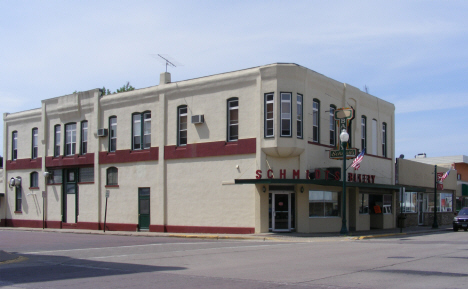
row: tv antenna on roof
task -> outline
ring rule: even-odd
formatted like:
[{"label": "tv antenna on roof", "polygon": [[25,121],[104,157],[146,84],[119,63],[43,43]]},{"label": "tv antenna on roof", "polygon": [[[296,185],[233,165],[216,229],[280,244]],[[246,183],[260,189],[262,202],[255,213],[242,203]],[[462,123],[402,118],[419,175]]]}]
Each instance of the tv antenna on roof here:
[{"label": "tv antenna on roof", "polygon": [[[174,67],[181,66],[183,65],[179,63],[170,56],[166,54],[152,54],[153,57],[157,59],[163,64],[166,66],[166,74],[167,72],[167,67],[169,66]],[[155,57],[158,56],[159,58]]]}]

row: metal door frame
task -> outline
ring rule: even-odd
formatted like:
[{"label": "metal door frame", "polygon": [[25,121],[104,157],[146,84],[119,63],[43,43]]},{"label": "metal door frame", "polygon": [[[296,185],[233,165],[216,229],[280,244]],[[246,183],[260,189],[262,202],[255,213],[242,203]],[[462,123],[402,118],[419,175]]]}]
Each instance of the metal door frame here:
[{"label": "metal door frame", "polygon": [[[290,232],[291,230],[291,193],[295,193],[294,192],[286,191],[271,191],[272,197],[272,206],[271,217],[270,215],[272,222],[272,232]],[[277,195],[288,195],[288,229],[276,229],[275,226],[275,196]]]}]

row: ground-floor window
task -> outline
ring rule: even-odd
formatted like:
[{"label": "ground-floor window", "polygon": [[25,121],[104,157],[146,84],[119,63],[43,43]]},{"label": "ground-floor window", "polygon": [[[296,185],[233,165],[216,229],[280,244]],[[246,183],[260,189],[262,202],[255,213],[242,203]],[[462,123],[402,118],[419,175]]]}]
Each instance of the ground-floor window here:
[{"label": "ground-floor window", "polygon": [[400,204],[402,212],[408,212],[412,213],[417,212],[417,193],[415,192],[404,192],[402,198],[402,200]]},{"label": "ground-floor window", "polygon": [[375,214],[391,214],[393,210],[392,205],[392,194],[371,194],[370,192],[369,197],[369,201],[370,213]]},{"label": "ground-floor window", "polygon": [[468,207],[468,197],[460,197],[456,199],[456,210],[458,211],[465,207]]},{"label": "ground-floor window", "polygon": [[324,217],[339,216],[340,206],[340,196],[339,192],[323,191],[309,191],[309,217]]},{"label": "ground-floor window", "polygon": [[359,214],[369,214],[369,194],[365,193],[360,193],[359,196],[359,204],[360,202],[359,209]]},{"label": "ground-floor window", "polygon": [[[451,212],[453,207],[453,194],[451,193],[438,193],[437,196],[436,205],[437,203],[437,211],[440,212]],[[434,193],[428,193],[423,196],[427,200],[426,205],[425,212],[433,212],[434,210]]]},{"label": "ground-floor window", "polygon": [[15,187],[15,211],[20,212],[22,211],[22,195],[21,188],[19,187]]}]

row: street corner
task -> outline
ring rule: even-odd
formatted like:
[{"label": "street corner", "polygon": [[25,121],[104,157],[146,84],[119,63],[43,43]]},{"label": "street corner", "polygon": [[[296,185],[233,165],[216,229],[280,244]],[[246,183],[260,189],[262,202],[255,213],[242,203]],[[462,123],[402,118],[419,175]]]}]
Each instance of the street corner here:
[{"label": "street corner", "polygon": [[0,250],[0,265],[13,263],[20,262],[27,260],[27,258],[13,253],[9,253],[2,250]]}]

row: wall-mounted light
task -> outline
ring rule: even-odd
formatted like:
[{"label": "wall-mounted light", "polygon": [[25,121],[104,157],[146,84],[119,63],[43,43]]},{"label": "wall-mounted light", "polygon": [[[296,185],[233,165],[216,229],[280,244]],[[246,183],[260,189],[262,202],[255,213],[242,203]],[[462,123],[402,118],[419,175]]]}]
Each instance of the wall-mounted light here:
[{"label": "wall-mounted light", "polygon": [[262,188],[263,193],[267,192],[266,191],[266,187],[264,185]]},{"label": "wall-mounted light", "polygon": [[305,192],[304,191],[304,187],[302,186],[300,190],[301,193]]}]

